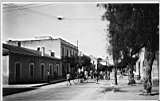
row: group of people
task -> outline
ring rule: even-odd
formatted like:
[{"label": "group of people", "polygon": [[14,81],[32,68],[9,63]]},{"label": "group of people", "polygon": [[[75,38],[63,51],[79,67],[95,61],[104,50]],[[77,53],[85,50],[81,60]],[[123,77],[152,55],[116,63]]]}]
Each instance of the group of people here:
[{"label": "group of people", "polygon": [[68,72],[66,75],[66,78],[68,82],[67,85],[71,85],[71,79],[74,79],[72,80],[77,79],[79,83],[83,83],[84,81],[88,82],[89,77],[91,79],[95,79],[97,84],[100,78],[101,79],[110,79],[110,75],[109,74],[111,73],[101,72],[103,71],[99,71],[95,70],[97,71],[91,71],[93,70],[89,71],[88,71],[84,70],[86,71],[82,71],[72,74]]}]

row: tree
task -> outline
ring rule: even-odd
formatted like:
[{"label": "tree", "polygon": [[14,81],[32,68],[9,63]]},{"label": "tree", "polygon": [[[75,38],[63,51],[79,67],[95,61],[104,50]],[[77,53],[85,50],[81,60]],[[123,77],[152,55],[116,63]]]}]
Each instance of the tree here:
[{"label": "tree", "polygon": [[[80,62],[81,66],[88,67],[88,69],[91,64],[91,60],[90,57],[89,57],[85,55],[84,55],[80,57]],[[86,67],[86,69],[87,69],[87,68]]]},{"label": "tree", "polygon": [[132,61],[133,59],[133,55],[134,55],[139,52],[139,50],[143,47],[145,47],[145,51],[144,70],[145,74],[144,79],[144,89],[145,89],[147,93],[151,93],[152,86],[151,77],[151,73],[153,61],[155,57],[155,52],[158,50],[159,46],[159,27],[158,29],[159,23],[159,5],[157,4],[102,4],[102,5],[106,10],[106,11],[102,18],[109,21],[110,22],[109,27],[110,42],[112,46],[113,56],[114,63],[117,64],[117,60],[122,57],[130,60],[126,62],[130,65],[132,70],[131,71],[132,73],[133,67],[132,68],[133,63]]}]

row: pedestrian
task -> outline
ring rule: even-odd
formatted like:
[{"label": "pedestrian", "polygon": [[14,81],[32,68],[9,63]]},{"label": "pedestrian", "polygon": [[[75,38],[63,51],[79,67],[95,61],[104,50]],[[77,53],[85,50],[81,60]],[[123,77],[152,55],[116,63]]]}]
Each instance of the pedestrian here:
[{"label": "pedestrian", "polygon": [[100,78],[102,81],[103,77],[103,72],[101,70],[100,72],[99,76],[100,74]]},{"label": "pedestrian", "polygon": [[85,71],[85,73],[84,71],[85,79],[88,83],[88,71]]},{"label": "pedestrian", "polygon": [[91,69],[90,72],[91,79],[93,79],[93,71]]},{"label": "pedestrian", "polygon": [[80,83],[83,83],[84,76],[84,72],[82,70],[80,73]]},{"label": "pedestrian", "polygon": [[67,85],[71,85],[70,79],[71,81],[71,76],[69,72],[68,72],[66,76],[67,80]]},{"label": "pedestrian", "polygon": [[98,85],[99,75],[97,71],[96,70],[95,73],[96,82]]}]

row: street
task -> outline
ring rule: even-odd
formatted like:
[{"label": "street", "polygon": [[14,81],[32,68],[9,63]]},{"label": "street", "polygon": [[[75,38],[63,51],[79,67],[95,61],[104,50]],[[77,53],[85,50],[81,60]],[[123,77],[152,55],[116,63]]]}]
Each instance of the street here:
[{"label": "street", "polygon": [[111,83],[113,80],[100,80],[98,84],[97,85],[95,80],[89,80],[88,82],[80,83],[73,83],[73,81],[71,81],[72,85],[71,86],[67,86],[67,82],[65,82],[43,86],[34,90],[21,93],[13,94],[14,95],[5,96],[3,99],[3,101],[42,101],[69,100],[124,100],[122,99],[131,100],[154,100],[158,99],[158,87],[153,87],[153,91],[152,89],[153,95],[149,96],[140,95],[140,90],[144,89],[143,88],[142,84],[137,84],[133,86],[127,85],[126,80],[127,79],[123,79],[118,81],[119,83],[119,89],[117,92],[113,92],[112,90]]}]

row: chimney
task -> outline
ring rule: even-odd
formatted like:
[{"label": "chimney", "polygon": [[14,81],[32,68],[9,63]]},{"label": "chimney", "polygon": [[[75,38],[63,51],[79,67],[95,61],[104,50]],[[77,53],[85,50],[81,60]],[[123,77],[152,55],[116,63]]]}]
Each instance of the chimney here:
[{"label": "chimney", "polygon": [[45,54],[45,47],[41,47],[41,56],[44,56]]},{"label": "chimney", "polygon": [[18,47],[21,47],[21,41],[18,41]]}]

